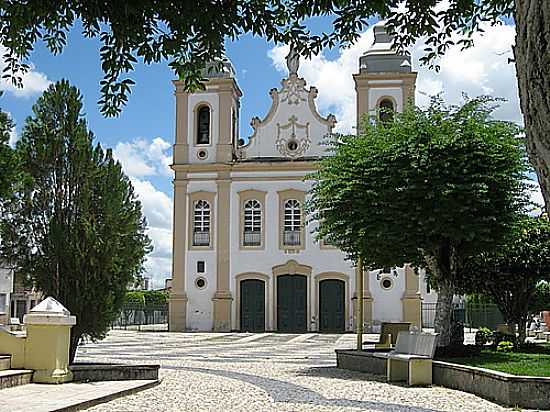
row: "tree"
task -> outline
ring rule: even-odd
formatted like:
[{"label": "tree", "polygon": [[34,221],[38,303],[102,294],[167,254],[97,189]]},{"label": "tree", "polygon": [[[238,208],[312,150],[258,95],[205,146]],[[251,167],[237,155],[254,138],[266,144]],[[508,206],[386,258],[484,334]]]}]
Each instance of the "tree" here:
[{"label": "tree", "polygon": [[512,124],[490,119],[492,99],[479,98],[467,101],[462,107],[445,107],[440,99],[434,99],[427,110],[410,107],[402,114],[396,114],[394,122],[364,122],[364,130],[360,136],[339,136],[331,147],[335,154],[322,159],[318,172],[312,176],[314,183],[309,210],[313,218],[319,222],[319,238],[329,238],[356,263],[362,256],[366,268],[377,268],[410,263],[428,269],[431,283],[437,286],[439,295],[435,325],[440,335],[440,346],[450,345],[452,297],[460,283],[464,261],[468,256],[491,248],[506,232],[517,211],[521,209],[525,196],[527,162],[518,128]]},{"label": "tree", "polygon": [[535,314],[544,311],[550,310],[550,281],[541,281],[537,284],[535,293],[533,297],[529,303],[529,314]]},{"label": "tree", "polygon": [[18,271],[47,296],[52,296],[66,306],[77,318],[77,323],[71,330],[70,360],[74,359],[78,343],[84,336],[93,340],[103,338],[110,324],[117,316],[124,300],[128,283],[141,272],[145,254],[149,251],[150,242],[145,233],[146,224],[131,183],[122,171],[120,164],[114,160],[110,150],[104,151],[99,145],[93,146],[93,135],[88,129],[82,114],[82,99],[78,90],[63,80],[49,87],[33,107],[33,115],[27,118],[21,138],[16,147],[23,171],[27,176],[26,181],[2,207],[0,226],[2,230],[2,255],[14,263]]},{"label": "tree", "polygon": [[465,266],[471,280],[466,286],[471,290],[480,291],[488,295],[497,306],[508,324],[517,324],[519,334],[518,343],[523,345],[526,335],[526,326],[529,313],[534,309],[533,304],[536,297],[541,298],[544,294],[541,286],[537,295],[537,287],[542,281],[550,281],[550,223],[546,217],[534,217],[524,216],[518,221],[500,246],[494,250],[480,253],[472,257]]},{"label": "tree", "polygon": [[[38,40],[43,40],[52,53],[59,54],[66,43],[67,33],[77,20],[82,21],[82,32],[85,37],[98,37],[101,42],[100,56],[105,77],[101,82],[101,105],[103,113],[110,116],[118,114],[128,98],[134,80],[124,75],[132,71],[139,58],[147,64],[168,60],[170,65],[190,90],[200,86],[201,70],[205,62],[222,58],[225,38],[234,39],[242,33],[252,33],[274,42],[295,43],[299,52],[306,56],[317,53],[324,47],[353,42],[368,25],[368,18],[376,16],[386,19],[396,35],[396,47],[405,48],[420,38],[426,37],[424,62],[437,68],[436,58],[444,53],[455,43],[467,48],[473,44],[472,35],[483,31],[483,24],[499,25],[503,18],[513,18],[516,23],[515,62],[530,159],[535,168],[546,204],[546,210],[550,211],[550,130],[550,74],[547,57],[550,43],[550,2],[539,0],[448,0],[446,7],[438,0],[322,1],[276,0],[256,1],[206,1],[184,2],[140,0],[122,6],[118,3],[87,0],[45,2],[37,0],[0,1],[0,43],[6,47],[4,75],[20,84],[20,73],[29,68],[24,62]],[[334,16],[332,30],[327,33],[316,33],[301,22],[311,17],[330,14]]]},{"label": "tree", "polygon": [[10,194],[15,183],[20,177],[18,171],[18,165],[17,158],[13,149],[9,145],[10,135],[14,127],[13,121],[8,114],[0,109],[0,192],[0,201]]}]

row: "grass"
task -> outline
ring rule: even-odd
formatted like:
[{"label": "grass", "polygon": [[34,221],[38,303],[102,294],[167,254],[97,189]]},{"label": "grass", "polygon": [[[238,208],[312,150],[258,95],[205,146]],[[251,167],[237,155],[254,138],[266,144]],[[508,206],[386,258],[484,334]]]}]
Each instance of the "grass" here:
[{"label": "grass", "polygon": [[456,357],[449,357],[441,358],[440,360],[471,366],[484,368],[516,375],[550,377],[550,345],[536,346],[524,348],[517,352],[511,352],[505,353],[501,352],[497,352],[493,349],[482,349],[480,353],[472,356]]}]

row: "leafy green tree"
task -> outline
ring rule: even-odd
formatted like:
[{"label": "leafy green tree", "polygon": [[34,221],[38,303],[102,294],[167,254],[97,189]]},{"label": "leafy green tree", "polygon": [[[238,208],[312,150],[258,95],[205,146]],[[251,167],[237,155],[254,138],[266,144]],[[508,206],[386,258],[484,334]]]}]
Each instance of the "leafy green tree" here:
[{"label": "leafy green tree", "polygon": [[[176,2],[168,0],[137,0],[124,4],[92,0],[81,0],[46,2],[39,0],[0,1],[0,43],[7,47],[5,74],[18,84],[20,73],[29,68],[25,63],[36,42],[42,40],[54,55],[60,53],[66,44],[67,34],[77,21],[82,22],[82,35],[101,40],[100,57],[105,75],[101,83],[101,108],[106,115],[116,115],[127,101],[134,81],[127,75],[140,60],[148,64],[167,61],[189,89],[199,87],[205,62],[222,58],[225,38],[234,39],[244,33],[251,33],[275,42],[294,42],[302,55],[317,54],[322,48],[353,42],[368,24],[368,19],[375,16],[386,19],[396,33],[396,45],[403,48],[421,38],[425,38],[424,62],[437,68],[436,58],[444,53],[454,44],[471,47],[474,33],[483,32],[483,24],[499,25],[505,19],[513,18],[517,33],[513,50],[530,159],[535,167],[546,204],[546,210],[550,210],[550,136],[550,73],[545,45],[550,44],[550,2],[542,0],[448,0],[445,5],[439,0],[380,0],[376,1],[346,0],[320,1],[282,0],[249,1],[243,0],[216,2],[205,0],[190,2]],[[320,15],[333,15],[331,31],[319,34],[305,23]]]},{"label": "leafy green tree", "polygon": [[533,305],[536,298],[543,299],[545,292],[541,284],[539,294],[537,294],[537,286],[543,281],[550,281],[550,223],[546,217],[533,217],[525,216],[518,221],[504,241],[497,249],[476,255],[465,265],[469,281],[466,286],[471,290],[480,291],[491,297],[496,304],[508,323],[518,325],[518,343],[523,344],[525,340],[527,319],[531,310],[536,309]]},{"label": "leafy green tree", "polygon": [[7,196],[11,194],[13,186],[20,178],[17,159],[15,152],[9,145],[10,135],[14,127],[13,121],[8,114],[0,109],[0,192],[0,202]]},{"label": "leafy green tree", "polygon": [[164,291],[157,291],[153,290],[147,291],[141,291],[127,291],[125,299],[125,303],[135,304],[142,305],[160,305],[168,303],[168,292]]},{"label": "leafy green tree", "polygon": [[150,242],[145,233],[146,223],[131,183],[122,171],[120,164],[114,160],[110,150],[104,151],[99,145],[93,146],[93,135],[88,129],[82,114],[82,99],[78,90],[63,80],[49,87],[33,107],[33,115],[27,119],[16,149],[27,179],[10,200],[3,204],[0,225],[2,229],[2,255],[15,263],[17,270],[46,295],[59,299],[78,319],[71,332],[70,360],[74,359],[78,343],[84,337],[94,340],[103,338],[111,322],[117,315],[124,300],[127,285],[142,269],[145,254],[149,251]]},{"label": "leafy green tree", "polygon": [[366,122],[360,136],[339,136],[330,149],[335,153],[321,160],[319,171],[312,176],[314,183],[309,209],[313,218],[319,222],[319,237],[332,241],[356,263],[361,256],[367,269],[410,263],[414,266],[427,268],[439,294],[435,326],[440,335],[440,346],[448,346],[451,341],[452,298],[460,282],[465,259],[471,255],[491,248],[508,230],[525,197],[527,161],[517,125],[490,119],[493,101],[487,97],[467,101],[462,107],[445,107],[440,99],[434,99],[427,110],[410,107],[402,114],[396,114],[394,123]]},{"label": "leafy green tree", "polygon": [[535,314],[539,312],[550,310],[550,281],[540,281],[537,285],[535,293],[533,297],[529,303],[529,314]]}]

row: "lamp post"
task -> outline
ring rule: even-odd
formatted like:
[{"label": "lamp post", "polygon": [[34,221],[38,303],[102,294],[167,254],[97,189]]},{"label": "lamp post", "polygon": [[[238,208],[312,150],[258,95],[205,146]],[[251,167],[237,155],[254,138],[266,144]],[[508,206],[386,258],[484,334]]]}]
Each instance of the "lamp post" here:
[{"label": "lamp post", "polygon": [[357,343],[357,351],[362,351],[363,319],[363,261],[361,257],[359,257],[358,262],[358,269],[360,269],[356,271],[356,294],[357,298],[356,315],[357,325],[356,323]]}]

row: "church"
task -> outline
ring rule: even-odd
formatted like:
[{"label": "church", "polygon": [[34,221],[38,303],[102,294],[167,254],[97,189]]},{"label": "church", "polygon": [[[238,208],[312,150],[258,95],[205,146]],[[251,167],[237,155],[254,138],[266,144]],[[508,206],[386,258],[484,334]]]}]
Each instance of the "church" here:
[{"label": "church", "polygon": [[[287,59],[288,77],[281,80],[281,86],[270,91],[272,106],[266,115],[252,118],[253,135],[245,142],[238,138],[241,91],[231,62],[226,58],[218,65],[205,69],[205,89],[192,93],[185,92],[183,82],[174,80],[176,104],[176,136],[173,154],[174,186],[173,256],[172,289],[169,304],[169,331],[326,332],[353,331],[357,301],[355,289],[356,269],[340,250],[315,238],[315,224],[307,218],[304,208],[311,184],[304,178],[316,169],[318,159],[327,155],[324,141],[331,136],[337,120],[333,115],[321,116],[316,107],[317,89],[298,76],[299,60],[292,47]],[[397,53],[390,48],[392,40],[385,30],[382,22],[374,27],[375,42],[358,61],[358,72],[354,75],[358,121],[366,115],[376,119],[380,108],[402,111],[405,104],[413,104],[416,78],[409,56]],[[372,270],[364,273],[363,311],[366,330],[385,321],[407,321],[421,328],[421,301],[435,301],[435,293],[427,288],[423,273],[416,274],[410,266]]]}]

